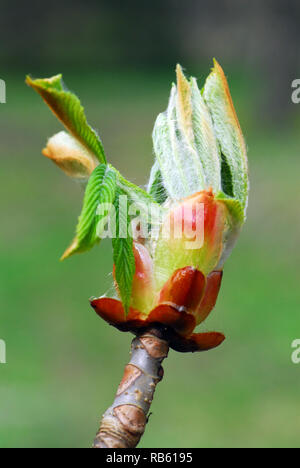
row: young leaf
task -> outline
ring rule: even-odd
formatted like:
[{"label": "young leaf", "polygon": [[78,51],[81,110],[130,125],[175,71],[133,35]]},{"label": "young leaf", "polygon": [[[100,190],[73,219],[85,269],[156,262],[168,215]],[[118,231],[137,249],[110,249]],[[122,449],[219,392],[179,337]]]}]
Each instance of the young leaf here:
[{"label": "young leaf", "polygon": [[[82,211],[79,220],[76,231],[76,236],[73,242],[63,255],[62,259],[65,259],[76,253],[80,253],[87,250],[91,249],[100,239],[99,235],[104,226],[110,211],[109,208],[115,201],[116,189],[116,175],[114,171],[110,169],[107,165],[102,164],[97,166],[90,177],[86,190],[84,198]],[[103,211],[98,214],[98,208],[100,204],[106,204]]]},{"label": "young leaf", "polygon": [[162,204],[167,200],[168,196],[165,188],[163,184],[163,180],[161,172],[159,165],[157,161],[156,160],[151,170],[147,191],[153,198],[157,203]]},{"label": "young leaf", "polygon": [[160,218],[161,210],[160,206],[154,198],[148,193],[140,187],[134,184],[123,177],[117,169],[110,165],[111,169],[114,170],[117,176],[117,182],[118,186],[123,193],[128,197],[128,202],[135,204],[140,210],[141,215],[147,223],[149,220],[149,214],[151,214],[151,223],[156,224],[154,225],[160,224]]},{"label": "young leaf", "polygon": [[211,117],[208,109],[200,92],[195,78],[188,79],[184,76],[181,66],[177,65],[176,71],[177,77],[177,86],[173,85],[167,111],[159,115],[155,124],[153,135],[154,150],[161,172],[164,185],[170,197],[175,200],[189,196],[198,191],[212,189],[215,194],[221,189],[220,160],[220,155]]},{"label": "young leaf", "polygon": [[106,159],[102,143],[96,132],[88,125],[83,108],[79,100],[75,95],[63,87],[62,75],[57,75],[51,78],[33,80],[31,77],[27,76],[26,83],[39,93],[46,103],[71,134],[81,142],[85,146],[94,153],[101,163],[106,163]]},{"label": "young leaf", "polygon": [[242,205],[239,200],[229,197],[223,192],[220,191],[216,196],[216,200],[221,200],[226,206],[231,215],[232,219],[233,219],[233,223],[241,225],[244,223],[245,219],[244,210]]},{"label": "young leaf", "polygon": [[[128,314],[131,298],[133,278],[135,271],[135,260],[133,250],[133,239],[129,235],[128,229],[130,221],[127,204],[126,201],[126,207],[121,205],[120,196],[126,196],[126,193],[122,189],[118,188],[115,201],[116,219],[116,238],[112,239],[113,251],[113,256],[115,272],[115,280],[117,284],[119,293],[126,315]],[[120,227],[126,228],[126,233],[120,233]]]},{"label": "young leaf", "polygon": [[223,243],[223,252],[218,264],[217,269],[222,269],[226,260],[230,254],[237,240],[241,230],[242,226],[245,221],[244,207],[242,205],[239,200],[228,197],[223,192],[219,192],[216,197],[216,200],[221,200],[227,208],[230,215],[231,216],[227,219],[228,223],[228,228],[226,234],[224,232]]},{"label": "young leaf", "polygon": [[[219,151],[213,127],[212,120],[207,107],[199,90],[196,79],[192,77],[189,82],[184,75],[181,67],[178,63],[176,70],[177,78],[177,113],[179,125],[183,132],[189,145],[193,148],[201,163],[201,171],[204,175],[205,183],[205,189],[212,188],[215,194],[220,188],[220,158]],[[197,168],[197,163],[194,167]]]},{"label": "young leaf", "polygon": [[231,170],[227,160],[223,153],[222,155],[221,153],[221,184],[222,192],[227,196],[234,198],[233,183]]},{"label": "young leaf", "polygon": [[210,113],[204,101],[199,89],[195,78],[191,78],[191,97],[193,113],[192,114],[192,122],[195,148],[200,159],[205,175],[206,185],[206,189],[212,188],[214,193],[220,190],[221,186],[220,167],[220,154]]},{"label": "young leaf", "polygon": [[179,200],[191,195],[205,188],[205,182],[203,169],[198,156],[194,148],[188,142],[185,134],[179,126],[178,115],[178,111],[176,107],[177,99],[177,90],[175,85],[173,85],[169,101],[168,107],[166,112],[159,114],[154,126],[153,135],[153,143],[155,155],[158,161],[163,178],[163,182],[169,197],[175,200]]},{"label": "young leaf", "polygon": [[65,174],[74,179],[86,182],[93,171],[97,166],[99,162],[92,152],[90,151],[72,136],[64,131],[61,131],[48,140],[46,148],[43,149],[42,154],[55,163]]},{"label": "young leaf", "polygon": [[[233,104],[226,78],[221,67],[215,59],[213,69],[206,81],[203,94],[206,103],[211,113],[216,134],[221,149],[223,161],[222,186],[224,193],[228,188],[228,181],[231,180],[233,194],[234,198],[238,199],[245,211],[247,206],[248,192],[249,187],[248,178],[248,167],[247,162],[246,147],[238,119]],[[224,165],[224,157],[226,161]],[[224,173],[224,166],[226,170]]]}]

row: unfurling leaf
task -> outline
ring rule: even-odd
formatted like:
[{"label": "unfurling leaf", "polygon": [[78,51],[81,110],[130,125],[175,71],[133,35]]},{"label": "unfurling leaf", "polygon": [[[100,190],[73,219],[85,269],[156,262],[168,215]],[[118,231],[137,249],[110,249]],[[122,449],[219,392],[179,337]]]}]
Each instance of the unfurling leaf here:
[{"label": "unfurling leaf", "polygon": [[156,225],[160,224],[160,206],[151,194],[148,193],[140,187],[129,181],[123,177],[117,169],[110,165],[110,166],[115,172],[117,176],[118,186],[123,193],[127,196],[128,202],[134,205],[139,209],[141,217],[146,222],[150,222],[149,218],[149,214],[151,214],[151,224]]},{"label": "unfurling leaf", "polygon": [[219,192],[216,196],[216,200],[222,202],[226,207],[228,211],[229,215],[227,218],[227,228],[224,232],[223,241],[223,252],[218,264],[218,269],[223,269],[224,264],[233,249],[238,238],[242,227],[245,220],[244,209],[242,205],[239,200],[226,196],[223,192]]},{"label": "unfurling leaf", "polygon": [[187,196],[204,188],[204,183],[202,167],[199,159],[192,147],[188,145],[185,137],[179,129],[176,110],[176,101],[177,93],[175,85],[173,85],[169,101],[167,112],[159,114],[154,127],[153,134],[153,142],[155,155],[158,161],[161,171],[164,185],[170,198],[174,200],[179,200]]},{"label": "unfurling leaf", "polygon": [[249,187],[248,178],[248,167],[247,162],[246,147],[240,126],[233,104],[226,78],[222,69],[215,59],[213,69],[206,81],[203,94],[206,103],[212,116],[215,131],[222,153],[222,190],[227,194],[239,200],[245,212],[247,206],[248,192]]},{"label": "unfurling leaf", "polygon": [[154,151],[161,171],[163,182],[169,197],[174,200],[182,199],[202,190],[207,190],[212,188],[214,192],[220,191],[220,154],[215,136],[211,117],[194,78],[188,81],[185,77],[179,64],[177,70],[177,86],[173,85],[167,110],[158,116],[153,131],[153,137]]},{"label": "unfurling leaf", "polygon": [[160,168],[157,160],[156,160],[151,170],[147,191],[153,198],[157,203],[162,204],[167,200],[168,196],[165,188],[163,184],[163,180]]},{"label": "unfurling leaf", "polygon": [[133,279],[135,271],[135,260],[133,250],[133,238],[128,234],[128,229],[130,222],[130,218],[128,214],[127,198],[126,193],[120,188],[118,187],[115,201],[116,223],[116,238],[112,239],[113,251],[113,256],[115,272],[114,274],[117,287],[126,315],[128,314],[131,298]]},{"label": "unfurling leaf", "polygon": [[42,152],[46,157],[50,159],[66,173],[69,177],[80,180],[86,181],[97,166],[99,162],[92,152],[90,151],[77,140],[66,132],[62,131],[55,135],[49,139],[46,147]]},{"label": "unfurling leaf", "polygon": [[218,147],[214,132],[212,120],[208,109],[199,90],[196,79],[192,77],[189,82],[185,77],[180,66],[179,64],[176,69],[177,75],[177,111],[179,124],[186,136],[186,139],[196,152],[200,161],[204,176],[205,189],[212,188],[214,192],[220,189],[220,156]]},{"label": "unfurling leaf", "polygon": [[68,131],[96,156],[101,163],[106,163],[106,159],[101,140],[95,131],[88,125],[82,105],[76,95],[65,89],[62,80],[62,75],[57,75],[51,78],[33,80],[31,77],[27,76],[26,83],[39,93],[46,103],[57,117],[61,121]]},{"label": "unfurling leaf", "polygon": [[[63,255],[62,259],[65,259],[76,253],[80,253],[87,250],[91,249],[95,243],[100,241],[101,232],[104,227],[105,223],[110,212],[110,208],[115,201],[116,191],[116,173],[105,164],[100,164],[93,172],[87,185],[83,203],[83,207],[76,230],[76,236],[73,242]],[[104,209],[99,211],[100,203]]]}]

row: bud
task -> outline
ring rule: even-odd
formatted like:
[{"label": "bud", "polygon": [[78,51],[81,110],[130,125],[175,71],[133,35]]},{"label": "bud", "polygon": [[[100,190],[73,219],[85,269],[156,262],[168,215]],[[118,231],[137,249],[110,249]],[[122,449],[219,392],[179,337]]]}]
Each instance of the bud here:
[{"label": "bud", "polygon": [[162,324],[171,348],[181,352],[208,350],[220,345],[225,338],[223,334],[217,332],[193,333],[195,327],[204,321],[215,306],[221,283],[223,266],[236,241],[246,217],[249,185],[246,146],[233,104],[225,74],[216,60],[214,66],[201,92],[195,78],[188,79],[184,76],[181,67],[177,66],[177,84],[172,86],[168,108],[157,117],[153,132],[153,143],[156,160],[151,173],[149,191],[162,206],[165,214],[159,234],[143,246],[136,243],[134,248],[136,269],[133,281],[130,310],[126,316],[121,302],[114,299],[100,298],[92,301],[92,305],[101,317],[121,330],[138,333],[140,329],[153,324]]},{"label": "bud", "polygon": [[42,151],[43,155],[50,159],[71,178],[86,181],[99,163],[96,157],[78,141],[66,132],[62,131],[52,137],[48,141],[46,148]]}]

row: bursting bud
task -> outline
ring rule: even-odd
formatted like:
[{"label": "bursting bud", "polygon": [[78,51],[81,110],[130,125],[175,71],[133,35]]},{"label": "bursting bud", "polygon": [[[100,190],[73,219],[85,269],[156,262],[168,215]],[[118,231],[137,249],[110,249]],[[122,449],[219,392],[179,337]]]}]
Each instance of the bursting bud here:
[{"label": "bursting bud", "polygon": [[[59,133],[49,140],[43,154],[57,164],[65,173],[73,178],[88,181],[81,215],[77,227],[75,240],[63,257],[88,250],[99,241],[97,226],[103,227],[106,218],[98,212],[99,203],[113,204],[115,211],[119,213],[121,195],[125,194],[140,207],[154,203],[159,212],[163,214],[162,223],[150,219],[150,238],[138,238],[139,242],[120,235],[120,229],[113,240],[116,292],[119,299],[102,297],[91,301],[91,305],[102,318],[119,329],[136,333],[152,324],[163,326],[171,347],[178,351],[204,351],[218,346],[224,339],[224,334],[216,332],[206,332],[194,333],[195,327],[203,322],[215,306],[221,283],[224,263],[231,251],[245,221],[249,188],[246,146],[234,107],[225,75],[219,63],[214,60],[214,65],[201,91],[195,78],[186,78],[179,64],[176,68],[177,83],[172,86],[167,109],[158,116],[153,129],[153,144],[155,159],[148,186],[148,194],[124,179],[119,172],[107,163],[101,140],[93,128],[89,126],[79,99],[64,87],[61,74],[48,79],[33,80],[27,76],[27,84],[37,91],[68,131]],[[125,221],[126,229],[130,224],[130,217],[127,213],[116,219]]]},{"label": "bursting bud", "polygon": [[154,324],[161,324],[166,328],[170,345],[173,349],[183,352],[208,350],[220,345],[225,337],[220,332],[206,332],[194,333],[194,328],[205,320],[215,306],[221,283],[224,263],[231,251],[245,221],[249,188],[246,147],[223,70],[215,60],[214,66],[201,92],[195,78],[186,79],[179,64],[176,69],[177,83],[172,88],[167,110],[158,116],[153,130],[153,141],[156,160],[151,172],[148,191],[162,207],[164,215],[158,236],[145,241],[143,245],[134,243],[135,271],[132,284],[131,305],[127,316],[120,301],[104,297],[93,300],[91,304],[102,318],[119,329],[136,333],[142,328]]}]

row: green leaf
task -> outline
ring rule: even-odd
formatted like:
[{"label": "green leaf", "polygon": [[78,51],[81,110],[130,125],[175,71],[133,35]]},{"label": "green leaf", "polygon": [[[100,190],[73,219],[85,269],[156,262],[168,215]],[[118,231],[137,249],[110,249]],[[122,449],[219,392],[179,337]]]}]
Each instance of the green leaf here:
[{"label": "green leaf", "polygon": [[155,203],[155,201],[150,194],[148,194],[145,190],[124,178],[116,169],[114,169],[118,175],[119,178],[118,178],[120,186],[125,193],[126,193],[130,200],[139,203],[147,205],[150,203]]},{"label": "green leaf", "polygon": [[[248,169],[246,147],[238,119],[233,104],[226,78],[222,69],[218,63],[214,60],[214,66],[211,73],[206,81],[203,93],[204,99],[209,109],[212,116],[215,132],[221,149],[223,161],[222,164],[222,188],[224,192],[228,193],[228,182],[230,176],[233,195],[241,204],[245,212],[247,205],[249,185],[248,178]],[[223,170],[226,162],[226,171]]]},{"label": "green leaf", "polygon": [[[90,249],[101,240],[99,236],[103,230],[110,211],[108,207],[114,203],[116,194],[116,175],[114,171],[110,169],[107,165],[102,164],[97,166],[91,175],[86,188],[82,210],[77,227],[75,240],[63,255],[62,259],[65,259],[76,253],[80,253]],[[99,204],[107,204],[104,211],[98,214]]]},{"label": "green leaf", "polygon": [[94,130],[88,125],[83,108],[78,98],[64,87],[62,79],[62,75],[58,75],[51,78],[33,80],[31,77],[27,76],[26,83],[39,93],[46,103],[71,134],[81,142],[85,146],[92,151],[101,163],[106,163],[106,159],[102,143],[95,130]]},{"label": "green leaf", "polygon": [[111,169],[114,170],[117,175],[118,185],[122,192],[127,195],[129,202],[135,204],[139,207],[141,215],[147,223],[149,220],[149,214],[151,214],[151,223],[155,225],[159,225],[161,220],[160,216],[161,214],[161,207],[157,202],[151,195],[141,188],[124,178],[117,169],[110,165]]},{"label": "green leaf", "polygon": [[161,172],[159,165],[157,161],[156,160],[151,170],[150,177],[147,190],[148,192],[153,198],[157,203],[162,204],[167,200],[168,196],[165,188],[163,184],[163,180]]},{"label": "green leaf", "polygon": [[[133,239],[129,235],[128,229],[130,222],[130,218],[128,214],[128,207],[121,209],[120,204],[120,196],[126,196],[126,192],[119,188],[118,188],[115,202],[116,220],[116,238],[112,239],[113,251],[113,257],[115,269],[115,280],[118,286],[118,290],[126,315],[128,314],[131,299],[133,278],[135,271],[135,260],[133,250]],[[122,233],[120,231],[121,226],[126,227],[126,237],[121,237]]]}]

